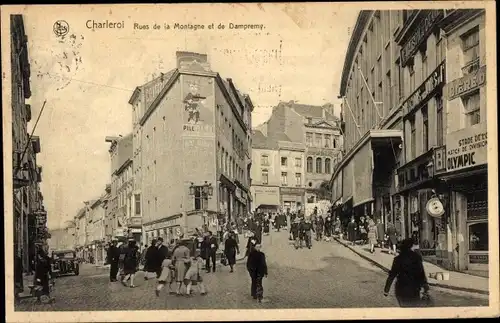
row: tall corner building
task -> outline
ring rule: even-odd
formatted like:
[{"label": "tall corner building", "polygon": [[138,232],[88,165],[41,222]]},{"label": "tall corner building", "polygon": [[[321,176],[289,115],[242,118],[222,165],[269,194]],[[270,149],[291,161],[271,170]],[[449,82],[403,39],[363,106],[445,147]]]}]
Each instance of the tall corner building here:
[{"label": "tall corner building", "polygon": [[[213,231],[224,221],[232,221],[249,210],[249,174],[251,162],[250,138],[252,103],[250,97],[239,91],[231,79],[223,79],[218,73],[211,70],[207,55],[189,52],[176,52],[177,66],[152,81],[137,87],[129,101],[133,111],[133,167],[135,208],[142,218],[144,240],[147,244],[152,239],[160,236],[168,240],[176,238],[204,226]],[[209,184],[213,187],[212,196],[202,195],[198,189],[191,195],[190,186],[202,186]]]}]

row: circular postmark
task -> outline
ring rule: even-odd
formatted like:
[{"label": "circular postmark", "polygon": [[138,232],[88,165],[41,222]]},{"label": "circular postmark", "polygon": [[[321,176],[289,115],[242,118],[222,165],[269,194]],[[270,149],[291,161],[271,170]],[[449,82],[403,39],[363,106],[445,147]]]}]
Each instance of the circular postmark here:
[{"label": "circular postmark", "polygon": [[56,36],[61,37],[65,36],[69,31],[69,24],[64,20],[58,20],[54,23],[53,27],[53,31]]}]

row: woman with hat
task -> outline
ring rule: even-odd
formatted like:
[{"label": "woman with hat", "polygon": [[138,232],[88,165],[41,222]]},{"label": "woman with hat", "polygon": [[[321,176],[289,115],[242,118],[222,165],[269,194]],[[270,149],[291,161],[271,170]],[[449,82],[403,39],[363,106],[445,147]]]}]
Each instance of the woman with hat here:
[{"label": "woman with hat", "polygon": [[421,256],[420,256],[412,250],[413,243],[413,239],[406,239],[402,241],[400,248],[400,254],[394,258],[392,266],[384,288],[384,295],[387,296],[394,280],[396,279],[395,292],[400,307],[419,307],[421,304],[421,299],[420,292],[423,287],[424,291],[424,295],[428,295],[429,288]]},{"label": "woman with hat", "polygon": [[177,285],[177,289],[176,293],[178,296],[182,295],[181,290],[182,284],[184,280],[187,268],[190,262],[190,252],[189,248],[185,244],[183,240],[179,241],[178,246],[174,249],[172,258],[173,264],[175,268],[175,273]]},{"label": "woman with hat", "polygon": [[237,242],[236,241],[234,232],[230,232],[228,237],[225,242],[224,253],[228,262],[228,264],[230,267],[230,273],[234,272],[233,268],[236,262],[236,255],[239,254],[239,247]]},{"label": "woman with hat", "polygon": [[123,263],[123,270],[124,276],[122,280],[122,284],[126,287],[126,283],[130,278],[130,289],[135,287],[134,283],[134,279],[139,263],[140,258],[138,248],[134,239],[129,239],[127,248],[125,249]]}]

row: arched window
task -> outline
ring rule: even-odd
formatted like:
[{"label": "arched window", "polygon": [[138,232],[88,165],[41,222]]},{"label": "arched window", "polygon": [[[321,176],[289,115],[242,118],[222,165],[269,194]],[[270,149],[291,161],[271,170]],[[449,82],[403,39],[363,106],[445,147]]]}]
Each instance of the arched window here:
[{"label": "arched window", "polygon": [[316,160],[316,173],[322,173],[322,162],[321,158],[318,157]]},{"label": "arched window", "polygon": [[313,173],[313,159],[312,157],[308,157],[307,160],[307,172],[309,173]]},{"label": "arched window", "polygon": [[330,158],[326,158],[325,161],[325,172],[326,174],[330,174],[331,172],[331,162]]}]

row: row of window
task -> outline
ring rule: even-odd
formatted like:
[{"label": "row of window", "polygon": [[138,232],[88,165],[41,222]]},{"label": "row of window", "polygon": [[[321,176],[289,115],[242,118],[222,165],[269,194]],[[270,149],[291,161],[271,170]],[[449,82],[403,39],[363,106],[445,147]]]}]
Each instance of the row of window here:
[{"label": "row of window", "polygon": [[329,134],[315,133],[307,132],[306,135],[306,144],[308,147],[329,148],[337,148],[338,146],[338,141],[336,137]]},{"label": "row of window", "polygon": [[[261,175],[261,180],[262,184],[266,185],[269,184],[269,172],[267,169],[263,169]],[[281,185],[283,186],[287,186],[289,185],[288,180],[288,173],[286,172],[281,172]],[[302,186],[302,174],[300,173],[295,173],[295,186],[300,187],[298,186]]]},{"label": "row of window", "polygon": [[313,157],[307,157],[306,168],[306,172],[309,173],[315,173],[322,174],[320,173],[330,174],[332,171],[332,166],[331,159],[326,157],[323,164],[323,160],[321,157],[317,157],[315,163],[315,168],[313,168]]},{"label": "row of window", "polygon": [[[232,124],[231,125],[231,120],[224,116],[224,106],[216,105],[218,113],[219,119],[219,129],[223,134],[227,138],[231,141],[233,149],[241,160],[244,160],[246,154],[244,142],[240,137],[236,134]],[[229,132],[232,135],[229,138]],[[248,136],[246,140],[249,140]]]},{"label": "row of window", "polygon": [[217,144],[217,165],[220,171],[226,175],[230,178],[234,178],[242,183],[246,184],[246,178],[244,169],[239,166],[236,159],[229,155],[229,151],[222,147],[221,146],[220,141]]}]

